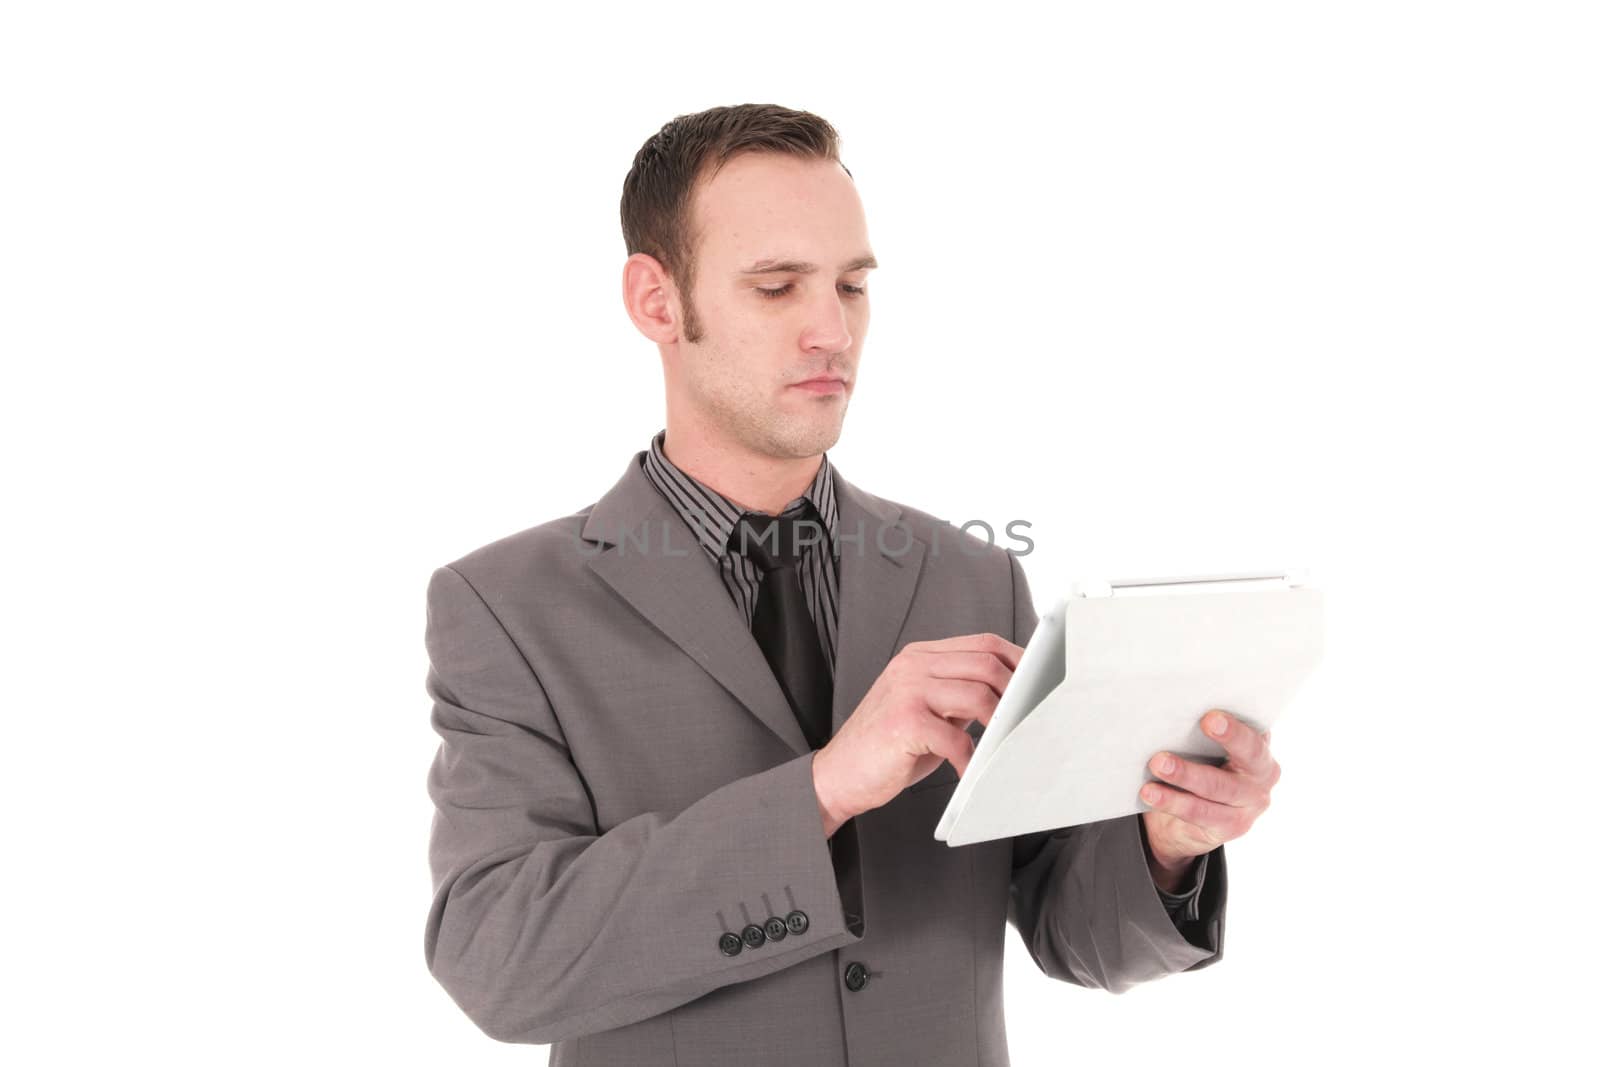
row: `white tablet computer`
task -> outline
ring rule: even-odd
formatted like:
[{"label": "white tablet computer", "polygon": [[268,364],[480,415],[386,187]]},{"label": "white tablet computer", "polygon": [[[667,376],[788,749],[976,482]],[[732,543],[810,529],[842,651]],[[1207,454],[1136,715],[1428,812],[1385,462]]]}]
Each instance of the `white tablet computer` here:
[{"label": "white tablet computer", "polygon": [[1199,719],[1209,708],[1221,708],[1257,730],[1269,729],[1321,658],[1323,638],[1322,594],[1304,570],[1080,582],[1044,612],[934,833],[952,846],[1117,817],[1148,809],[1137,793],[1151,776],[1146,762],[1159,750],[1218,765],[1225,751],[1199,729]]}]

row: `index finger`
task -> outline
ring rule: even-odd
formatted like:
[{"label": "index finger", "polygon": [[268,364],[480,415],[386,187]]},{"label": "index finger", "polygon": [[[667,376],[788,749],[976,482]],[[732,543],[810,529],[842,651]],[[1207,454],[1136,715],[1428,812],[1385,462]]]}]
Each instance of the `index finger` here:
[{"label": "index finger", "polygon": [[[1247,773],[1263,775],[1268,773],[1270,760],[1267,744],[1260,733],[1235,717],[1220,709],[1210,709],[1201,719],[1202,728],[1206,735],[1217,741],[1227,753],[1229,761]],[[1219,735],[1217,728],[1220,724],[1224,729]]]},{"label": "index finger", "polygon": [[1022,647],[992,632],[982,632],[926,641],[912,642],[904,650],[924,652],[964,651],[989,652],[999,657],[1014,672],[1023,651]]}]

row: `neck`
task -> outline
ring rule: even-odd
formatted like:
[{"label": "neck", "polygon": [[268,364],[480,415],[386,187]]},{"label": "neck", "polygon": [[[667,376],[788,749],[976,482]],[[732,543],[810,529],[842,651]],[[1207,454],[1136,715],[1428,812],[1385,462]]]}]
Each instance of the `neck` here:
[{"label": "neck", "polygon": [[696,433],[692,427],[674,424],[669,419],[662,450],[676,467],[720,493],[742,508],[770,515],[778,514],[788,502],[802,495],[814,480],[823,460],[823,454],[794,458],[775,457],[739,447],[722,438]]}]

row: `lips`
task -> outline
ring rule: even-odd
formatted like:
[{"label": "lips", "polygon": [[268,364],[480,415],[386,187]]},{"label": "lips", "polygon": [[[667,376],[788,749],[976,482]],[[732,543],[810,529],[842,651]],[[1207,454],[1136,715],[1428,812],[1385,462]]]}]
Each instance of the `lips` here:
[{"label": "lips", "polygon": [[793,386],[809,392],[820,393],[833,393],[842,394],[845,390],[845,385],[842,379],[837,378],[821,377],[798,383]]}]

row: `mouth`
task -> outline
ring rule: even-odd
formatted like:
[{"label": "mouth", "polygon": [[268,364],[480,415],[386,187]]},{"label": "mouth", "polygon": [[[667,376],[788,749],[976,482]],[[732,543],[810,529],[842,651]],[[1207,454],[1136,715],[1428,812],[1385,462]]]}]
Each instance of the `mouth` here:
[{"label": "mouth", "polygon": [[793,387],[820,394],[835,394],[844,392],[846,383],[844,379],[832,376],[821,376],[797,383]]}]

